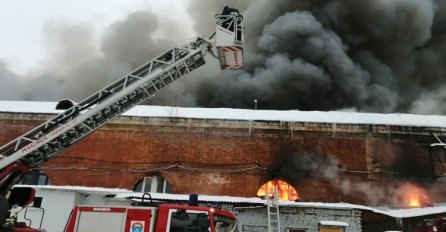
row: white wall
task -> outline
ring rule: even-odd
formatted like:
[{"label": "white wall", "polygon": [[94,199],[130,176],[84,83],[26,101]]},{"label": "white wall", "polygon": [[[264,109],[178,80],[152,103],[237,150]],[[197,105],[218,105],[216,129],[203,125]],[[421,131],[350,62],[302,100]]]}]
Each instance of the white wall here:
[{"label": "white wall", "polygon": [[[104,192],[102,193],[95,193],[79,191],[74,191],[64,190],[35,188],[36,190],[36,197],[42,197],[42,203],[41,208],[45,209],[41,229],[46,229],[47,232],[61,232],[63,231],[71,213],[71,210],[77,205],[112,205],[104,198],[108,193]],[[24,219],[25,209],[19,215],[18,221],[26,222],[29,227],[38,228],[42,217],[42,209],[29,207],[25,214],[27,218],[31,219],[31,223]]]},{"label": "white wall", "polygon": [[26,217],[31,219],[31,224],[23,218],[25,210],[22,211],[19,216],[19,221],[25,221],[33,228],[39,228],[39,225],[43,216],[42,226],[41,228],[47,230],[47,232],[61,232],[64,228],[72,209],[76,203],[76,193],[72,192],[66,192],[50,190],[36,190],[36,197],[42,197],[42,203],[41,207],[45,210],[43,215],[42,213],[42,209],[32,208],[34,207],[29,207],[26,212]]},{"label": "white wall", "polygon": [[[307,232],[319,232],[319,222],[323,220],[330,221],[344,222],[350,225],[344,229],[347,232],[361,232],[361,211],[353,209],[338,209],[318,208],[304,207],[306,208],[294,207],[280,207],[280,218],[281,232],[285,232],[289,228],[293,228],[306,229]],[[240,208],[236,210],[241,232],[252,232],[267,231],[268,220],[267,216],[266,207],[261,208]]]}]

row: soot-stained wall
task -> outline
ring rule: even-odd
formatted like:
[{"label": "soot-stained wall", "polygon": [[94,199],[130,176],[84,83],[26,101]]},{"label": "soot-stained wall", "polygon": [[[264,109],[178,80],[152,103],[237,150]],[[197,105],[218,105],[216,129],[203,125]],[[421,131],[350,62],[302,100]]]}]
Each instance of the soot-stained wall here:
[{"label": "soot-stained wall", "polygon": [[[404,182],[424,183],[429,192],[429,181],[434,174],[429,147],[420,143],[426,136],[423,131],[388,128],[385,133],[379,132],[383,129],[379,126],[359,125],[342,125],[261,121],[242,121],[197,119],[120,117],[61,153],[42,165],[42,170],[47,173],[53,185],[63,185],[97,186],[132,189],[143,176],[161,175],[171,184],[173,192],[239,196],[255,196],[258,189],[264,182],[271,179],[280,178],[290,182],[296,189],[302,201],[312,201],[366,203],[378,204],[386,194],[392,194],[394,188]],[[4,144],[46,120],[51,115],[33,114],[0,113],[0,143]]]}]

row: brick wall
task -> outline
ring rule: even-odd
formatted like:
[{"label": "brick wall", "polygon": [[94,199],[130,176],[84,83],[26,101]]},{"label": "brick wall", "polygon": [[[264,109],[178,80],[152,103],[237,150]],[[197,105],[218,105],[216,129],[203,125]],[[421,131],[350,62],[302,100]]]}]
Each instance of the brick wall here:
[{"label": "brick wall", "polygon": [[[285,178],[296,188],[303,201],[343,201],[362,203],[358,195],[345,194],[340,190],[337,182],[329,178],[322,179],[307,173],[296,174],[276,171],[288,162],[290,157],[304,153],[319,157],[323,160],[329,157],[334,157],[341,172],[337,178],[363,182],[372,182],[377,185],[384,184],[389,177],[389,173],[380,173],[379,170],[398,170],[397,161],[409,151],[412,162],[417,161],[419,175],[427,178],[431,176],[428,150],[418,144],[412,133],[405,137],[399,132],[397,140],[392,138],[397,136],[386,130],[384,135],[378,130],[359,125],[338,125],[302,123],[268,122],[158,118],[120,117],[61,153],[43,165],[42,169],[49,175],[52,184],[63,185],[97,186],[132,189],[136,182],[145,176],[162,175],[172,185],[174,193],[190,193],[241,196],[254,196],[261,184],[272,177]],[[35,114],[13,114],[1,113],[0,118],[0,144],[4,144],[49,118],[51,115]]]}]

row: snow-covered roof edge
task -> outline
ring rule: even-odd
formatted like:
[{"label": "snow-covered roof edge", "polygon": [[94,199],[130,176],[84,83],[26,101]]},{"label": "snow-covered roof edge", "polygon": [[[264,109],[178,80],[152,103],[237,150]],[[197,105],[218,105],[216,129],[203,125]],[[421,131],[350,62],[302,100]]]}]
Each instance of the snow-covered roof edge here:
[{"label": "snow-covered roof edge", "polygon": [[[182,118],[205,119],[238,120],[261,121],[309,122],[310,123],[327,123],[350,124],[367,124],[404,126],[427,127],[435,127],[446,128],[446,116],[428,115],[400,114],[388,114],[368,113],[346,112],[330,111],[326,112],[318,111],[308,111],[288,110],[284,111],[274,110],[258,110],[242,109],[220,108],[188,108],[176,107],[139,105],[124,114],[124,116],[153,117],[165,117]],[[0,101],[0,112],[25,113],[42,113],[57,114],[64,111],[59,110],[55,110],[56,102],[41,102],[19,101]]]},{"label": "snow-covered roof edge", "polygon": [[327,221],[323,220],[319,222],[320,225],[327,226],[333,226],[348,227],[349,225],[348,223],[339,221]]},{"label": "snow-covered roof edge", "polygon": [[128,193],[133,192],[133,191],[125,189],[113,188],[93,187],[77,186],[63,186],[43,185],[16,185],[13,187],[28,187],[37,189],[52,190],[62,191],[77,192],[88,193],[107,194],[111,194]]},{"label": "snow-covered roof edge", "polygon": [[[279,201],[279,205],[283,207],[294,207],[315,208],[338,209],[355,209],[372,212],[385,215],[396,218],[406,218],[446,213],[446,206],[442,206],[419,208],[384,210],[362,205],[346,203],[342,203],[306,202],[281,201]],[[221,196],[199,195],[198,200],[201,202],[211,202],[234,203],[240,203],[262,205],[266,205],[266,200],[256,197],[243,197]],[[149,193],[154,200],[188,201],[190,195],[182,194]],[[142,198],[144,193],[131,192],[133,193],[125,193],[117,194],[114,198]]]}]

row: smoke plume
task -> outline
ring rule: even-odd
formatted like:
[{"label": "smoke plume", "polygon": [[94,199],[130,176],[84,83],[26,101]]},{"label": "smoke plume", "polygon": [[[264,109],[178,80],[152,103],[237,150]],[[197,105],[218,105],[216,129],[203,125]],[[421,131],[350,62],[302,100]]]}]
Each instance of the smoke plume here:
[{"label": "smoke plume", "polygon": [[[168,39],[157,39],[152,35],[158,31],[158,20],[150,11],[137,11],[108,26],[99,38],[100,43],[96,44],[96,35],[91,25],[81,24],[75,24],[65,21],[50,21],[46,23],[44,30],[47,49],[47,55],[36,70],[22,77],[10,70],[4,62],[0,62],[0,76],[2,83],[0,87],[1,93],[0,97],[4,100],[37,100],[56,101],[66,97],[79,101],[127,73],[158,54],[175,45]],[[15,92],[15,94],[9,94],[8,91]]]},{"label": "smoke plume", "polygon": [[[355,0],[281,0],[273,2],[265,0],[249,0],[203,1],[191,0],[187,9],[193,21],[193,27],[197,35],[210,35],[214,31],[213,16],[226,5],[240,9],[245,19],[246,32],[245,59],[246,68],[242,71],[229,71],[211,75],[206,69],[196,72],[194,76],[180,81],[149,103],[154,104],[185,106],[251,108],[253,100],[257,99],[259,109],[336,110],[349,108],[364,112],[403,112],[423,114],[445,114],[446,110],[443,91],[446,87],[444,60],[446,56],[446,1],[434,0],[377,0],[373,1]],[[68,22],[48,22],[45,28],[46,40],[48,54],[45,59],[26,75],[19,75],[8,69],[7,61],[0,62],[0,98],[4,100],[58,100],[65,97],[80,100],[153,57],[157,54],[175,45],[180,41],[187,43],[187,38],[182,38],[180,27],[163,25],[149,10],[135,12],[108,26],[103,35],[97,35],[89,25],[74,25]],[[154,35],[161,30],[173,30],[166,34],[175,35],[168,38],[159,38]]]},{"label": "smoke plume", "polygon": [[358,179],[349,177],[349,174],[354,174],[369,175],[373,173],[359,172],[345,168],[333,155],[324,155],[308,152],[291,152],[281,151],[279,154],[280,160],[275,168],[266,179],[283,179],[294,185],[299,187],[302,181],[310,179],[321,182],[334,189],[338,189],[345,198],[340,198],[341,201],[349,198],[353,198],[357,201],[361,201],[368,205],[377,206],[389,206],[408,207],[411,200],[418,200],[420,204],[431,204],[443,198],[444,189],[439,181],[426,181],[426,176],[408,176],[398,166],[406,161],[397,159],[394,164],[396,172],[392,178],[385,177],[380,181],[364,181],[364,178]]}]

